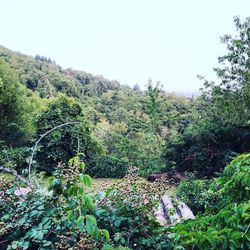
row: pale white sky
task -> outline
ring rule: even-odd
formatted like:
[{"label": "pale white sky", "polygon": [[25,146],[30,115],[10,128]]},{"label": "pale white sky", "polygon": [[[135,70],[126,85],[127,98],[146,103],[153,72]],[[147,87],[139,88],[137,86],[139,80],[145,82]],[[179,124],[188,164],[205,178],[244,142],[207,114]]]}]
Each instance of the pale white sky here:
[{"label": "pale white sky", "polygon": [[0,0],[0,44],[10,49],[19,51],[33,56],[37,54],[50,57],[62,66],[82,70],[94,74],[101,74],[105,77],[133,86],[136,82],[143,87],[150,76],[154,81],[161,81],[165,89],[170,91],[185,92],[197,91],[202,84],[195,76],[200,74],[211,80],[217,79],[211,68],[217,65],[217,57],[225,53],[225,46],[220,43],[219,37],[225,34],[231,34],[235,33],[233,21],[233,16],[238,15],[243,19],[250,15],[250,0],[132,0]]}]

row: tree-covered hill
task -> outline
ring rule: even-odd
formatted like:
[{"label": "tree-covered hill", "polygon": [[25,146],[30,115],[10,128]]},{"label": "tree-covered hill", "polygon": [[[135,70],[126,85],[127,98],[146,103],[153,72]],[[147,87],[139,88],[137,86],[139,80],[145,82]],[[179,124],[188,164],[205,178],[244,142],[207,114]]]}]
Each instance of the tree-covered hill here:
[{"label": "tree-covered hill", "polygon": [[11,68],[16,71],[23,85],[32,90],[36,90],[40,95],[42,97],[49,97],[53,96],[58,92],[62,92],[72,96],[80,98],[84,95],[96,95],[100,96],[101,94],[110,90],[120,90],[120,83],[116,81],[110,81],[100,76],[94,76],[83,71],[78,71],[70,69],[63,69],[49,58],[38,55],[34,57],[28,56],[18,52],[14,52],[0,45],[0,58],[9,64]]},{"label": "tree-covered hill", "polygon": [[[129,164],[144,166],[144,173],[158,171],[164,166],[164,162],[162,158],[162,149],[167,135],[172,128],[182,130],[190,121],[191,112],[195,102],[192,98],[180,97],[173,94],[169,94],[160,89],[159,85],[153,88],[153,82],[148,82],[148,91],[141,91],[137,84],[133,88],[123,85],[116,81],[110,81],[100,76],[94,76],[83,71],[79,71],[71,69],[63,69],[49,58],[42,56],[31,57],[18,52],[14,52],[1,46],[0,49],[0,60],[2,61],[3,67],[7,67],[8,74],[15,78],[20,89],[23,89],[21,94],[27,97],[23,99],[29,103],[24,104],[21,109],[25,110],[24,106],[28,107],[30,105],[28,99],[32,99],[32,102],[36,102],[36,107],[30,111],[30,117],[26,119],[31,128],[31,132],[29,136],[29,141],[26,140],[17,142],[8,140],[4,142],[8,147],[30,143],[39,136],[40,130],[35,113],[44,112],[44,109],[50,109],[50,105],[54,98],[58,98],[60,93],[70,97],[76,98],[83,110],[83,113],[93,131],[93,133],[103,148],[103,153],[131,163]],[[70,119],[74,120],[75,118],[63,117],[66,119],[57,121],[62,123]],[[51,122],[52,126],[57,123]],[[4,141],[4,137],[0,138]]]}]

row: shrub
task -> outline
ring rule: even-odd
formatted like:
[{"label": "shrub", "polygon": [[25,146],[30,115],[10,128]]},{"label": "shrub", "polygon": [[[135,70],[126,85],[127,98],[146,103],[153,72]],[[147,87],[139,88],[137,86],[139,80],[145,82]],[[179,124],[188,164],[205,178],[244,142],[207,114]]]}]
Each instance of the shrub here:
[{"label": "shrub", "polygon": [[49,181],[50,185],[49,189],[53,191],[52,195],[45,195],[39,192],[30,191],[25,197],[18,197],[13,194],[17,186],[14,186],[4,193],[4,197],[1,197],[0,216],[0,225],[4,225],[5,230],[0,230],[0,235],[1,249],[61,249],[68,249],[72,247],[72,249],[114,249],[112,246],[108,248],[107,244],[111,243],[107,229],[98,229],[96,219],[93,215],[94,201],[90,196],[84,192],[84,189],[91,186],[91,179],[88,175],[80,173],[80,169],[84,171],[84,164],[79,161],[79,157],[74,157],[69,163],[69,167],[65,168],[60,164],[54,177],[51,177]]},{"label": "shrub", "polygon": [[78,151],[84,154],[83,158],[87,165],[89,163],[90,159],[95,157],[98,154],[102,152],[102,146],[93,135],[89,124],[84,116],[82,106],[74,99],[64,95],[60,95],[51,101],[46,110],[43,111],[37,118],[36,125],[37,123],[37,136],[38,138],[45,133],[59,125],[67,123],[72,123],[67,126],[62,127],[55,130],[44,137],[38,145],[41,150],[37,152],[37,160],[39,168],[48,172],[51,173],[57,165],[58,162],[67,163],[68,159],[72,158]]},{"label": "shrub", "polygon": [[215,204],[216,197],[215,192],[209,189],[210,187],[211,181],[207,180],[189,180],[185,181],[182,181],[179,186],[178,186],[176,195],[177,195],[179,199],[186,203],[192,210],[195,213],[202,212],[203,214],[207,208],[212,206],[212,204]]},{"label": "shrub", "polygon": [[0,164],[7,166],[13,167],[20,173],[22,170],[27,169],[28,164],[28,160],[31,155],[31,149],[27,147],[21,147],[17,148],[6,148],[0,151]]},{"label": "shrub", "polygon": [[129,162],[125,160],[121,160],[113,156],[99,155],[101,156],[96,157],[94,161],[93,166],[88,169],[88,171],[92,176],[100,178],[120,178],[124,177],[127,173],[129,165]]},{"label": "shrub", "polygon": [[157,223],[153,212],[153,208],[158,206],[159,202],[159,197],[156,197],[156,192],[162,192],[164,188],[154,187],[154,183],[150,183],[137,176],[129,174],[126,178],[119,182],[109,190],[106,193],[105,199],[101,200],[97,203],[97,207],[95,213],[99,225],[108,229],[111,237],[116,245],[122,244],[133,249],[166,249],[168,243],[163,236],[164,228]]},{"label": "shrub", "polygon": [[[175,245],[175,247],[179,246],[183,249],[249,249],[250,247],[249,227],[250,223],[250,193],[249,189],[250,183],[250,154],[244,154],[234,159],[225,169],[221,177],[212,180],[209,186],[208,192],[213,192],[217,197],[217,201],[216,206],[209,205],[211,209],[206,211],[205,215],[200,215],[194,220],[177,226],[170,230],[174,233],[170,235],[171,239]],[[194,202],[199,201],[198,194]],[[201,186],[205,184],[202,182]]]},{"label": "shrub", "polygon": [[171,230],[172,234],[167,235],[172,242],[172,244],[174,249],[220,249],[224,250],[231,249],[249,249],[250,247],[249,229],[250,219],[249,215],[250,213],[250,201],[246,202],[243,202],[239,204],[234,204],[232,203],[223,208],[220,209],[218,213],[199,217],[197,219],[188,222],[184,224],[180,224]]}]

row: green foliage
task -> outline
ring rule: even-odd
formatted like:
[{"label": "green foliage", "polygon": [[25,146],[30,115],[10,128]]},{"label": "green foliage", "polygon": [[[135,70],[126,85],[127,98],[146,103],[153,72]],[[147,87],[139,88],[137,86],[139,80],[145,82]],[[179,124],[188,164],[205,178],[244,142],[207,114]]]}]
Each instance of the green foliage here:
[{"label": "green foliage", "polygon": [[242,201],[247,201],[250,197],[250,192],[249,188],[250,182],[250,154],[244,154],[242,155],[241,155],[235,159],[225,168],[224,173],[222,177],[218,179],[218,184],[222,187],[219,191],[220,196],[223,197],[221,206],[225,205],[229,203],[238,203]]},{"label": "green foliage", "polygon": [[[49,58],[42,56],[37,56],[34,58],[18,53],[13,52],[5,48],[0,46],[0,56],[12,69],[19,77],[19,81],[26,87],[31,90],[29,94],[35,95],[39,94],[40,98],[36,95],[32,100],[38,100],[42,102],[41,106],[50,106],[59,92],[77,98],[77,102],[83,107],[84,121],[88,120],[95,126],[96,140],[92,132],[88,145],[95,144],[98,139],[105,145],[106,153],[111,155],[119,159],[131,162],[132,165],[136,165],[141,167],[141,174],[146,175],[155,171],[160,172],[165,164],[161,156],[164,142],[167,137],[168,131],[173,126],[179,126],[183,128],[188,119],[184,118],[191,111],[191,99],[166,93],[158,87],[149,86],[148,91],[138,91],[138,87],[134,90],[127,86],[121,85],[115,81],[110,81],[100,76],[93,76],[82,71],[78,71],[70,69],[64,70]],[[41,150],[43,153],[40,158],[38,153],[38,163],[45,169],[50,169],[50,164],[52,161],[52,170],[59,158],[64,162],[75,154],[68,152],[74,150],[72,147],[77,144],[67,139],[69,150],[65,156],[61,153],[66,149],[56,144],[56,136],[60,137],[63,131],[69,131],[77,126],[68,126],[55,131],[49,135],[50,142],[54,144],[54,150],[47,144],[50,144],[46,138],[42,139]],[[64,120],[58,112],[58,109],[64,109],[63,107],[53,110],[54,116],[43,118],[52,123],[49,125],[39,121],[40,114],[45,117],[44,112],[49,108],[43,108],[39,114],[37,119],[32,118],[28,123],[36,121],[37,129],[36,138],[54,126],[66,120],[79,120],[75,116],[67,113]],[[90,157],[86,156],[85,160],[87,165],[89,165]],[[51,139],[53,134],[55,140]],[[26,112],[27,115],[32,112]],[[36,126],[32,128],[36,130]],[[40,128],[44,125],[44,129]],[[63,102],[59,105],[64,105]],[[95,145],[89,147],[95,147]]]},{"label": "green foliage", "polygon": [[221,177],[210,180],[211,181],[200,180],[188,182],[183,182],[179,188],[178,193],[183,198],[192,203],[199,213],[196,218],[170,228],[165,228],[156,223],[152,214],[152,208],[157,204],[147,192],[148,186],[137,181],[133,180],[132,188],[125,180],[117,189],[112,189],[108,192],[104,202],[100,200],[100,205],[95,212],[98,222],[109,230],[111,238],[118,244],[122,244],[130,247],[134,249],[248,249],[250,245],[249,229],[250,221],[249,184],[250,186],[250,154],[245,154],[238,157],[234,160],[225,169]]},{"label": "green foliage", "polygon": [[[196,99],[186,98],[168,94],[149,83],[147,91],[141,91],[136,87],[132,89],[115,81],[110,81],[100,76],[96,77],[81,71],[64,70],[49,58],[38,56],[34,58],[15,53],[0,46],[0,144],[0,163],[8,167],[15,167],[20,171],[25,165],[30,149],[20,146],[33,144],[35,133],[37,139],[48,133],[40,142],[35,156],[36,166],[51,172],[56,169],[55,176],[49,179],[51,193],[31,192],[25,197],[13,196],[16,186],[8,189],[0,178],[0,235],[1,249],[67,249],[71,248],[86,249],[127,249],[118,246],[122,245],[136,249],[249,249],[250,201],[249,189],[250,183],[250,154],[245,154],[238,157],[227,166],[222,174],[218,175],[236,154],[250,151],[250,136],[249,123],[250,119],[249,58],[250,24],[249,19],[243,22],[235,17],[235,23],[239,35],[234,38],[227,35],[222,38],[228,49],[228,54],[219,58],[220,67],[215,69],[220,80],[218,84],[209,82],[204,79],[204,88],[200,97]],[[154,219],[153,209],[158,205],[159,196],[166,192],[166,187],[158,186],[151,188],[145,180],[137,176],[133,179],[126,177],[118,187],[109,190],[102,200],[85,192],[91,187],[92,183],[89,173],[99,177],[124,177],[129,165],[138,166],[141,176],[174,168],[180,171],[191,171],[195,177],[220,176],[210,180],[187,180],[181,183],[176,194],[197,213],[196,219],[169,228],[162,228]],[[65,123],[69,124],[49,132],[54,128]],[[35,111],[39,114],[34,116]]]},{"label": "green foliage", "polygon": [[26,147],[7,148],[6,147],[0,151],[0,164],[11,167],[13,167],[19,172],[20,172],[26,168],[27,168],[28,162],[31,152],[30,148]]},{"label": "green foliage", "polygon": [[[196,171],[199,176],[207,176],[212,175],[216,172],[220,172],[224,166],[230,162],[237,152],[243,152],[248,150],[248,140],[250,135],[247,129],[242,128],[224,128],[210,122],[203,120],[201,120],[191,125],[182,133],[174,132],[171,136],[169,141],[166,144],[165,153],[165,157],[167,160],[167,166],[175,166],[180,171]],[[246,141],[246,143],[241,144],[241,140]]]},{"label": "green foliage", "polygon": [[[186,182],[180,186],[178,193],[189,202],[193,202],[199,206],[204,206],[204,208],[208,208],[205,214],[198,216],[198,218],[185,224],[179,225],[172,229],[175,244],[188,249],[191,247],[194,249],[248,249],[250,245],[249,229],[250,221],[250,194],[249,190],[250,180],[250,154],[246,154],[238,157],[231,162],[225,169],[221,177],[214,179],[209,182],[200,181]],[[207,191],[200,187],[205,185],[207,186]],[[195,188],[195,184],[199,184],[199,186]],[[199,189],[201,191],[200,196],[198,193]],[[184,193],[184,189],[186,186],[186,193]],[[189,187],[191,191],[188,190]]]},{"label": "green foliage", "polygon": [[213,215],[204,216],[199,218],[186,224],[181,224],[177,226],[172,230],[173,234],[170,234],[172,242],[175,247],[179,247],[179,249],[248,249],[250,246],[249,230],[250,216],[249,218],[250,210],[250,202],[244,202],[239,204],[231,204],[220,210],[217,214]]},{"label": "green foliage", "polygon": [[12,67],[20,77],[22,84],[33,91],[37,91],[42,98],[49,98],[55,96],[57,92],[60,92],[81,99],[82,95],[87,96],[100,96],[109,90],[118,90],[121,88],[119,82],[115,81],[110,81],[101,76],[94,76],[83,71],[78,71],[71,69],[64,70],[52,60],[43,56],[38,55],[34,58],[20,53],[16,53],[1,46],[0,47],[0,57]]},{"label": "green foliage", "polygon": [[27,97],[28,93],[24,87],[20,83],[18,78],[15,73],[11,70],[7,64],[0,60],[0,124],[0,139],[5,144],[9,146],[18,146],[22,145],[31,139],[34,131],[31,120],[32,118],[33,107],[30,101],[31,97]]},{"label": "green foliage", "polygon": [[37,137],[39,137],[55,127],[62,124],[69,123],[73,123],[55,130],[44,137],[41,141],[39,145],[41,149],[37,154],[37,161],[40,168],[46,170],[47,172],[51,172],[59,162],[66,163],[68,159],[73,157],[79,151],[83,153],[85,161],[89,164],[89,160],[97,154],[102,152],[102,148],[91,132],[90,126],[84,117],[82,107],[75,99],[67,97],[64,95],[60,95],[51,101],[46,109],[38,116],[36,121],[37,129]]},{"label": "green foliage", "polygon": [[147,94],[149,98],[147,107],[149,115],[151,121],[151,125],[153,133],[157,136],[157,139],[160,132],[160,121],[159,117],[160,113],[159,107],[160,109],[160,100],[159,102],[160,92],[161,92],[159,86],[160,83],[158,82],[154,88],[153,86],[151,78],[148,82],[146,95]]},{"label": "green foliage", "polygon": [[0,215],[0,220],[4,225],[6,230],[1,232],[0,237],[1,245],[1,249],[67,249],[74,246],[80,249],[100,249],[108,243],[110,238],[107,229],[98,229],[96,219],[92,213],[94,206],[94,201],[90,196],[85,193],[84,189],[91,184],[91,177],[79,173],[81,168],[83,171],[83,165],[78,156],[72,159],[70,163],[69,169],[65,169],[62,165],[58,168],[56,175],[49,180],[50,187],[49,189],[54,193],[45,195],[38,192],[31,192],[23,198],[15,196],[13,193],[16,188],[15,186],[4,193],[4,197],[1,198]]},{"label": "green foliage", "polygon": [[210,181],[208,180],[191,180],[187,181],[182,181],[178,187],[177,190],[176,194],[179,199],[187,204],[191,209],[194,213],[202,212],[203,213],[209,207],[213,204],[216,204],[216,196],[215,192],[209,189],[210,185]]},{"label": "green foliage", "polygon": [[150,196],[148,188],[142,181],[132,177],[129,177],[116,187],[111,188],[106,194],[105,201],[99,200],[100,206],[97,207],[95,212],[98,223],[109,230],[110,236],[116,245],[121,245],[129,247],[133,249],[165,249],[168,244],[162,236],[162,232],[163,230],[156,221],[152,209],[158,204],[158,200],[154,197],[155,193]]},{"label": "green foliage", "polygon": [[250,117],[250,84],[249,86],[250,76],[249,72],[250,68],[250,19],[248,18],[242,22],[239,17],[235,17],[234,20],[237,32],[237,36],[233,37],[229,35],[226,35],[221,38],[222,42],[227,46],[228,53],[225,55],[218,58],[221,67],[215,68],[215,71],[220,80],[220,84],[216,85],[213,83],[205,81],[204,89],[202,99],[212,105],[203,104],[209,109],[206,112],[207,115],[222,125],[229,126],[245,126]]},{"label": "green foliage", "polygon": [[247,187],[250,182],[250,154],[246,154],[240,156],[235,159],[225,168],[222,176],[216,179],[210,180],[191,180],[183,181],[178,187],[177,192],[177,196],[189,206],[193,211],[198,212],[205,212],[206,208],[209,211],[217,211],[219,207],[223,207],[230,203],[238,203],[247,199],[250,195],[249,190]]},{"label": "green foliage", "polygon": [[208,175],[212,175],[216,172],[221,171],[222,167],[229,163],[236,154],[250,151],[250,132],[248,123],[250,112],[250,92],[249,75],[250,65],[249,61],[250,27],[249,19],[242,22],[236,16],[235,22],[238,35],[234,38],[226,34],[221,41],[227,45],[228,52],[225,56],[219,57],[219,62],[221,67],[215,69],[219,79],[219,83],[210,82],[201,77],[204,82],[204,86],[201,97],[198,99],[196,109],[193,113],[192,122],[183,130],[178,132],[176,136],[176,140],[168,140],[166,144],[165,155],[167,167],[175,167],[181,171],[198,171],[200,176]]},{"label": "green foliage", "polygon": [[101,156],[97,156],[94,162],[93,166],[92,166],[87,170],[92,176],[100,178],[120,178],[124,177],[127,173],[129,165],[129,162],[124,160],[120,160],[117,158],[113,156],[99,155]]}]

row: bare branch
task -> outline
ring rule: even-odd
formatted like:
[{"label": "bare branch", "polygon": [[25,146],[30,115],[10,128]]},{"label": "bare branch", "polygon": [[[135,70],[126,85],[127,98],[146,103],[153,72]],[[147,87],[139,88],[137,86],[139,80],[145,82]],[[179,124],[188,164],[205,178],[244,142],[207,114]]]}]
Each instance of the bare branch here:
[{"label": "bare branch", "polygon": [[8,173],[16,177],[16,180],[17,178],[20,182],[24,183],[24,184],[32,189],[33,189],[33,187],[31,183],[21,176],[16,173],[18,172],[13,169],[4,167],[5,166],[0,166],[0,171],[2,171],[6,173]]},{"label": "bare branch", "polygon": [[35,152],[40,141],[47,135],[57,129],[65,126],[70,125],[79,124],[79,122],[66,122],[68,123],[61,124],[55,127],[50,130],[49,130],[40,137],[36,142],[33,148],[31,157],[29,163],[29,180],[31,180],[31,172],[32,164],[35,153]]}]

